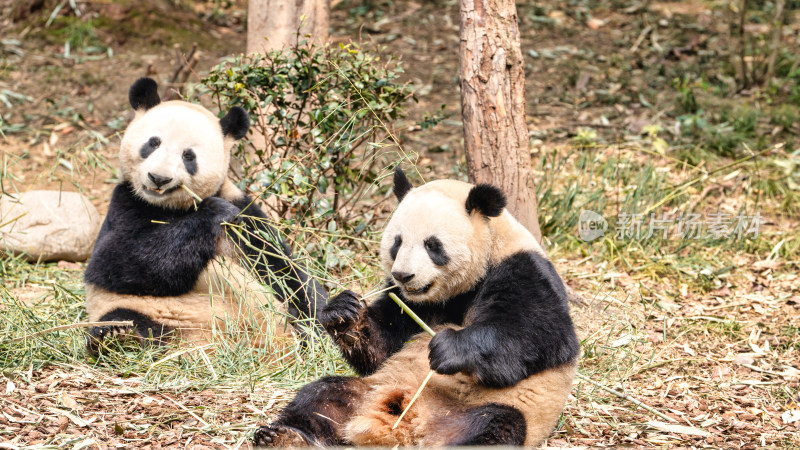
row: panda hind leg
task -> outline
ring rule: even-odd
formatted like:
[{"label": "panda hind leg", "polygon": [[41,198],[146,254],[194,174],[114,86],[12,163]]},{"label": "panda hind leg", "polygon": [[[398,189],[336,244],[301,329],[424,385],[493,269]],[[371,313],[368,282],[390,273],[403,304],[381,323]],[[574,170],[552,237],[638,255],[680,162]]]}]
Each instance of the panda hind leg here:
[{"label": "panda hind leg", "polygon": [[309,447],[314,440],[300,430],[290,427],[279,425],[269,425],[260,427],[254,432],[254,446],[259,447],[290,448],[302,448]]},{"label": "panda hind leg", "polygon": [[255,446],[282,447],[332,446],[346,444],[342,436],[342,428],[352,416],[361,403],[366,386],[362,379],[353,377],[329,376],[311,383],[300,389],[294,399],[283,409],[274,423],[257,429],[254,435]]},{"label": "panda hind leg", "polygon": [[439,435],[449,437],[445,445],[450,446],[523,445],[526,437],[527,425],[523,413],[513,407],[496,403],[490,403],[481,406],[469,408],[460,413],[441,419],[431,427],[430,431]]},{"label": "panda hind leg", "polygon": [[124,308],[117,308],[101,316],[99,321],[131,321],[133,326],[119,326],[113,325],[92,327],[87,330],[86,337],[86,345],[87,351],[90,355],[97,356],[104,346],[106,338],[116,338],[120,339],[135,338],[142,346],[149,345],[155,345],[160,346],[166,343],[167,335],[172,331],[170,327],[159,324],[140,312]]}]

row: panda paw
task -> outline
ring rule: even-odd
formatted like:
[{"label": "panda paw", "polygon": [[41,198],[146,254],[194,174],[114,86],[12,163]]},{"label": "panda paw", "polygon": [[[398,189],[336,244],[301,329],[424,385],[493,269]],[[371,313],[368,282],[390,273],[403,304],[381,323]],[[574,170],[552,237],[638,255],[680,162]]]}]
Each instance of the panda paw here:
[{"label": "panda paw", "polygon": [[253,439],[254,446],[259,447],[301,448],[302,447],[308,447],[309,443],[301,433],[293,428],[279,425],[261,426],[255,431]]},{"label": "panda paw", "polygon": [[467,368],[465,360],[465,356],[460,349],[459,332],[451,328],[439,330],[429,343],[429,354],[430,368],[440,374],[451,375],[462,371],[467,372]]},{"label": "panda paw", "polygon": [[108,337],[126,336],[134,332],[133,327],[117,326],[102,326],[98,327],[92,327],[88,329],[86,336],[86,347],[88,355],[96,356],[99,354],[105,340]]},{"label": "panda paw", "polygon": [[354,326],[359,320],[365,309],[358,295],[351,290],[345,290],[334,298],[329,301],[319,317],[320,322],[331,335],[338,338],[347,336],[342,336]]},{"label": "panda paw", "polygon": [[240,209],[228,201],[219,197],[208,197],[202,201],[201,207],[221,223],[224,222],[235,224],[241,222]]}]

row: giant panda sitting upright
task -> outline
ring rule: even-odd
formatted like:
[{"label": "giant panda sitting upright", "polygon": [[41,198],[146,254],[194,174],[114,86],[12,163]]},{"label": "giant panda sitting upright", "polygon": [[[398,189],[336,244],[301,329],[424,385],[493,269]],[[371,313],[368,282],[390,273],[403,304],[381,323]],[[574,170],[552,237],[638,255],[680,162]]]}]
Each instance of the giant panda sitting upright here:
[{"label": "giant panda sitting upright", "polygon": [[[252,340],[255,345],[274,345],[274,341],[264,340],[265,336],[287,336],[291,329],[285,322],[297,323],[296,319],[316,317],[328,294],[292,260],[290,249],[267,222],[265,214],[227,178],[230,150],[235,140],[245,136],[250,125],[249,117],[243,109],[234,106],[221,120],[201,106],[182,101],[160,102],[155,81],[141,77],[129,89],[129,101],[136,114],[123,135],[120,149],[121,181],[114,189],[108,211],[85,272],[86,304],[89,321],[133,321],[133,327],[98,326],[88,329],[87,347],[94,354],[108,335],[161,343],[173,336],[196,342],[206,341],[213,332],[236,320],[247,330],[260,329]],[[268,280],[279,302],[273,304],[262,283]],[[197,203],[192,193],[203,200]]]},{"label": "giant panda sitting upright", "polygon": [[[380,250],[382,263],[389,277],[387,286],[438,333],[432,339],[385,294],[365,307],[354,293],[347,290],[329,302],[319,319],[340,347],[343,356],[361,377],[325,377],[302,388],[272,425],[259,428],[254,435],[256,445],[282,446],[327,445],[409,446],[476,445],[538,445],[553,431],[571,389],[580,348],[569,313],[564,284],[534,237],[504,209],[506,199],[498,188],[484,184],[474,186],[460,181],[438,180],[414,189],[400,170],[395,172],[394,191],[400,203],[383,232]],[[396,429],[391,428],[431,369],[436,372]]]}]

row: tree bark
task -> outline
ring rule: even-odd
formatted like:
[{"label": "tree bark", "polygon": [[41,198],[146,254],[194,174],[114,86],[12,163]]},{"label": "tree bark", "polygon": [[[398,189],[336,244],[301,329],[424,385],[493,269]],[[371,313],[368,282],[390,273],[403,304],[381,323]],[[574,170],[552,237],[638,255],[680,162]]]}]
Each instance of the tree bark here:
[{"label": "tree bark", "polygon": [[461,0],[460,59],[460,73],[465,147],[469,179],[475,183],[490,183],[502,188],[508,198],[508,209],[541,243],[541,237],[528,142],[528,132],[525,120],[524,71],[515,4],[513,0]]},{"label": "tree bark", "polygon": [[282,49],[296,44],[298,39],[298,28],[300,40],[308,37],[317,43],[323,43],[327,41],[328,35],[330,0],[248,0],[247,47],[247,53],[265,53],[271,50]]},{"label": "tree bark", "polygon": [[768,87],[772,81],[775,71],[778,54],[780,50],[782,38],[782,30],[784,19],[784,14],[785,0],[777,0],[775,4],[775,16],[772,25],[772,36],[770,52],[767,63],[766,72],[764,77],[763,84]]}]

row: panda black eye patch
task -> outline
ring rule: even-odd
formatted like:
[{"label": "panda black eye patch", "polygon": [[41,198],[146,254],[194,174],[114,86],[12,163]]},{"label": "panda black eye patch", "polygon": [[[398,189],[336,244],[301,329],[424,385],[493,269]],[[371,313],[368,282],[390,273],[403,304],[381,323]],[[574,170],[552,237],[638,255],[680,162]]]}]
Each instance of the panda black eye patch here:
[{"label": "panda black eye patch", "polygon": [[184,149],[182,156],[187,172],[191,175],[195,175],[198,169],[195,152],[191,149]]},{"label": "panda black eye patch", "polygon": [[390,250],[390,254],[392,259],[396,259],[397,254],[402,244],[402,238],[400,235],[396,235],[394,241],[394,243]]},{"label": "panda black eye patch", "polygon": [[140,154],[141,158],[145,159],[157,149],[161,144],[160,138],[154,136],[149,139],[140,149]]},{"label": "panda black eye patch", "polygon": [[432,236],[424,240],[425,248],[427,252],[433,263],[439,266],[443,266],[449,263],[450,259],[446,252],[442,243],[436,236]]}]

